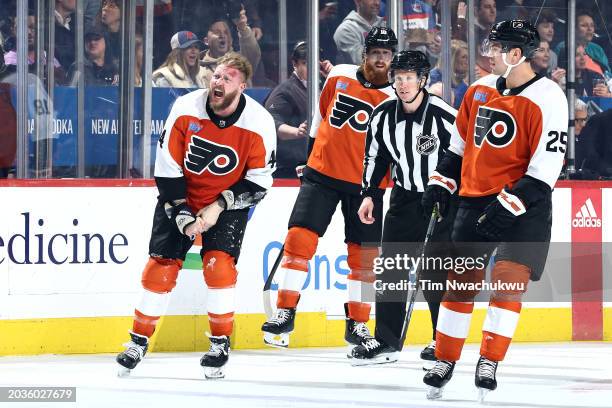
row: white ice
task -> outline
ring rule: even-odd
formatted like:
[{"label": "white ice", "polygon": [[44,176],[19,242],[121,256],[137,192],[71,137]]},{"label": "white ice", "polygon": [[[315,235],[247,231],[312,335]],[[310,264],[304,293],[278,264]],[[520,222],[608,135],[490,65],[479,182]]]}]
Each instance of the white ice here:
[{"label": "white ice", "polygon": [[[462,407],[479,406],[474,381],[474,371],[478,350],[477,345],[467,345],[452,380],[445,389],[443,399],[435,401],[426,401],[421,364],[418,358],[420,347],[406,347],[398,363],[378,366],[350,367],[344,348],[277,349],[232,351],[224,380],[205,380],[199,364],[200,353],[150,353],[127,379],[116,377],[117,367],[113,355],[52,355],[28,357],[0,357],[0,386],[77,386],[77,403],[0,403],[1,407],[110,407],[184,408],[189,407],[217,408],[250,407]],[[497,373],[498,389],[487,396],[486,406],[542,408],[562,408],[612,407],[612,345],[608,343],[579,343],[553,344],[539,343],[535,344],[513,344],[505,361],[501,363]]]}]

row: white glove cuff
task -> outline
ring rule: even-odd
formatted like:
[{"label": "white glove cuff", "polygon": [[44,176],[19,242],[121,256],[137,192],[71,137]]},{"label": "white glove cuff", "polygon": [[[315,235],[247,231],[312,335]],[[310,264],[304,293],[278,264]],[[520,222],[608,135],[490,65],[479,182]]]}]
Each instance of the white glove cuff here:
[{"label": "white glove cuff", "polygon": [[436,171],[434,171],[429,179],[428,185],[437,185],[442,187],[449,191],[452,195],[456,192],[457,188],[457,184],[455,180],[451,178],[447,178]]}]

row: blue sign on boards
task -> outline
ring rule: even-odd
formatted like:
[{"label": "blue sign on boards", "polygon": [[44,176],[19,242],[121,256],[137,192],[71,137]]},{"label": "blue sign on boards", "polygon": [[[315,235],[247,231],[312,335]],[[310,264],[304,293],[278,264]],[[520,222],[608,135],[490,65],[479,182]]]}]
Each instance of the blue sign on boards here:
[{"label": "blue sign on boards", "polygon": [[[119,122],[120,96],[118,87],[98,87],[88,86],[85,91],[84,112],[85,165],[113,165],[118,163],[118,145],[121,126]],[[77,156],[78,125],[77,116],[77,87],[55,87],[53,102],[53,130],[55,139],[53,141],[53,166],[77,166]],[[154,160],[157,139],[163,130],[165,121],[176,98],[190,92],[190,89],[168,88],[152,88],[151,131],[151,159]],[[143,125],[142,120],[142,88],[135,88],[134,121],[133,127],[134,131],[134,167],[139,168],[141,161]],[[262,103],[270,92],[270,88],[248,88],[245,93]],[[13,92],[13,102],[15,103],[15,92]],[[29,125],[30,133],[34,130]]]}]

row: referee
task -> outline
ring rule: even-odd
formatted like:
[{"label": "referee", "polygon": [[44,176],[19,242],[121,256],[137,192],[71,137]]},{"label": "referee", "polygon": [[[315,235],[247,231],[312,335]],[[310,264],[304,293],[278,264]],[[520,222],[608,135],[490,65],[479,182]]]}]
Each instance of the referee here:
[{"label": "referee", "polygon": [[[406,255],[418,258],[420,245],[424,240],[430,215],[424,214],[421,204],[422,195],[439,159],[447,150],[457,111],[439,98],[428,93],[424,88],[428,78],[430,65],[425,55],[419,51],[401,51],[395,55],[391,64],[389,74],[397,99],[386,101],[374,110],[368,129],[366,142],[362,192],[363,200],[358,212],[361,221],[366,224],[373,223],[374,204],[377,194],[383,194],[377,187],[391,165],[395,185],[392,190],[389,209],[384,220],[382,250],[383,259]],[[352,365],[378,364],[396,361],[403,346],[402,330],[406,312],[407,291],[395,290],[382,290],[376,287],[376,326],[375,337],[354,348],[352,352]],[[438,313],[443,291],[429,290],[425,286],[424,295],[430,310],[432,325],[432,342],[420,353],[426,368],[435,362],[435,332]],[[449,242],[456,207],[452,203],[450,211],[437,225],[431,241]],[[395,283],[407,280],[409,269],[396,268],[386,269],[376,278],[385,283]],[[447,272],[423,269],[423,278],[436,282],[445,282]],[[426,256],[444,256],[445,250],[434,243]],[[440,208],[440,213],[445,214],[447,209]]]}]

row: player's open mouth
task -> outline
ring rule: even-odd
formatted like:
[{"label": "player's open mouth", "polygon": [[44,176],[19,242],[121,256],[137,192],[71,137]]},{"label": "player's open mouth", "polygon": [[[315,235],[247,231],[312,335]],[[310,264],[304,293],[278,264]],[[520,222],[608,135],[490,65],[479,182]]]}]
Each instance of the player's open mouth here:
[{"label": "player's open mouth", "polygon": [[213,96],[218,98],[222,98],[224,96],[224,92],[223,91],[219,89],[215,89],[213,92]]}]

